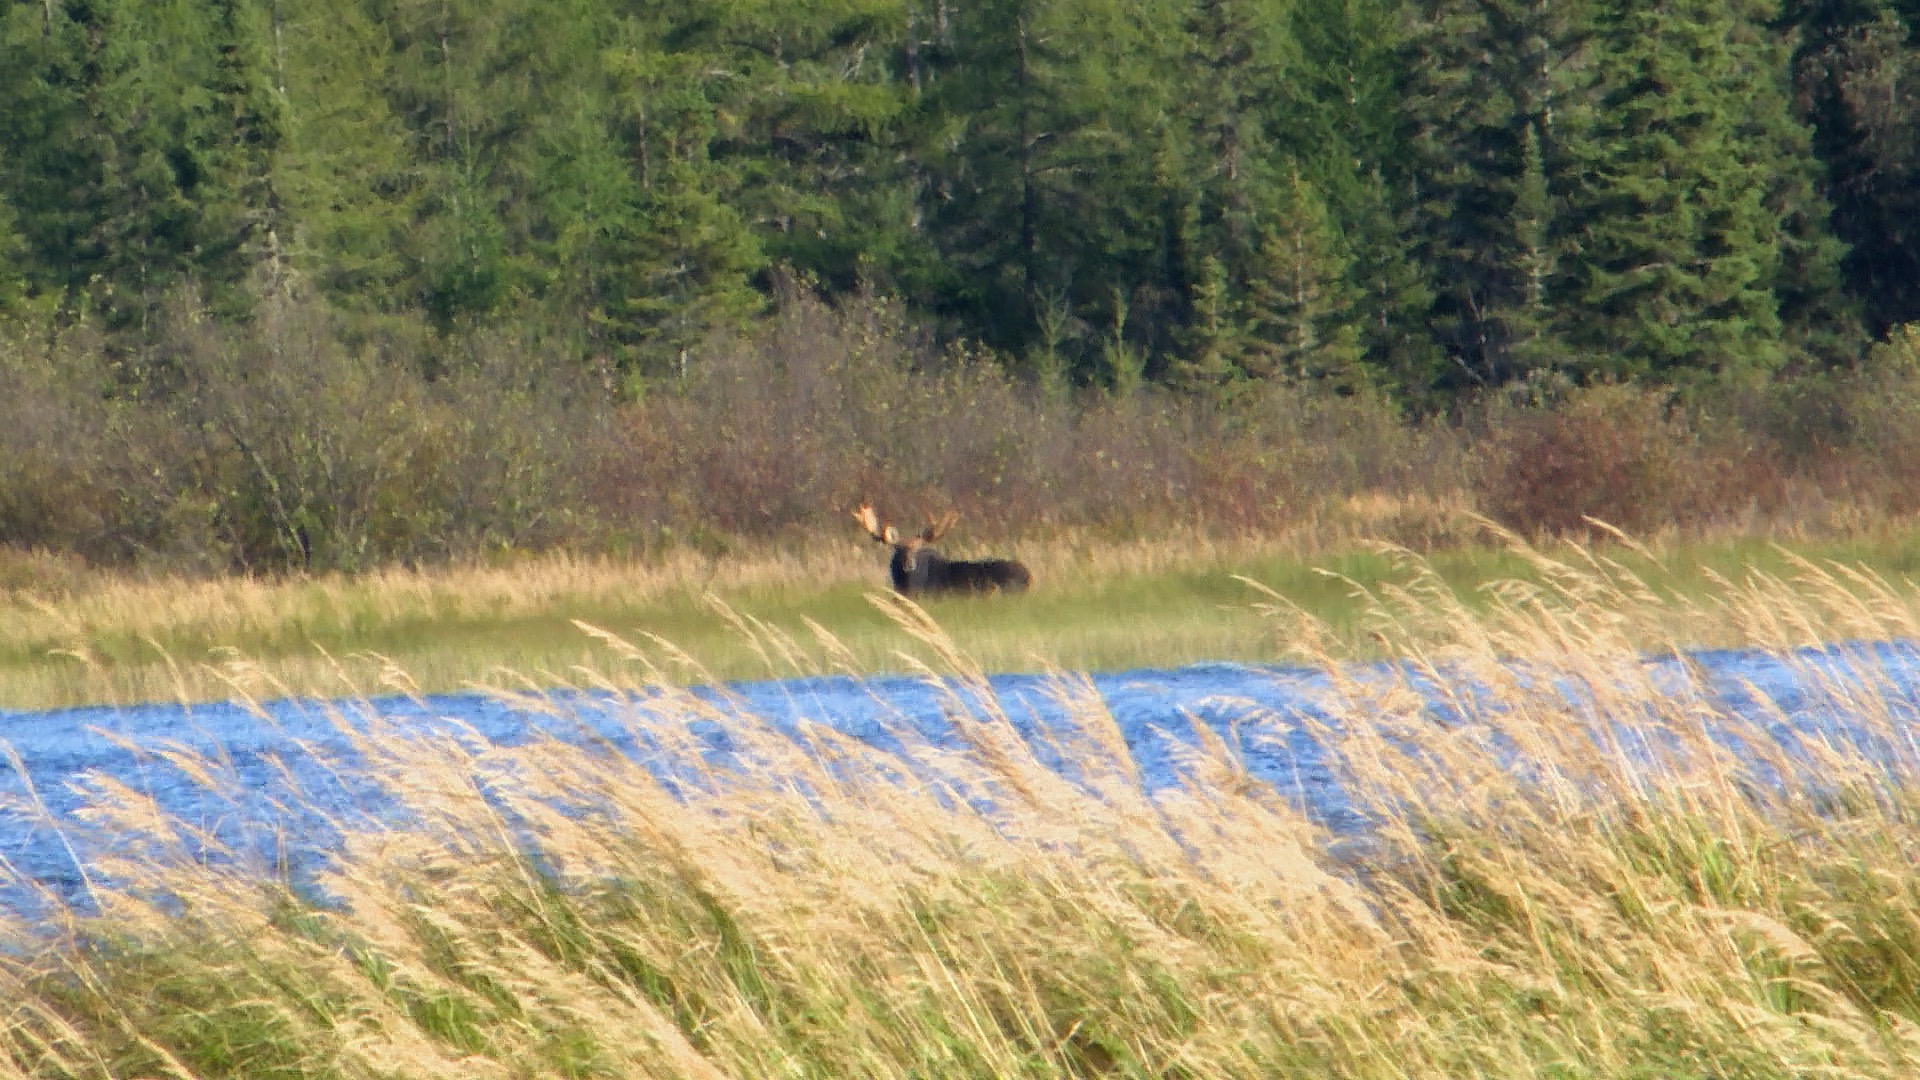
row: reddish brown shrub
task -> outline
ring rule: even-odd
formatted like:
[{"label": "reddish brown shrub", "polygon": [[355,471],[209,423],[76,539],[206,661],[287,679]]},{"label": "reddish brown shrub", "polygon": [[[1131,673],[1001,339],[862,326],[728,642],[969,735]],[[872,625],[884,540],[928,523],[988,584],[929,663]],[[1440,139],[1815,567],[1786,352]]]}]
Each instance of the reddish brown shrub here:
[{"label": "reddish brown shrub", "polygon": [[1480,506],[1497,522],[1525,535],[1585,536],[1592,532],[1591,518],[1637,534],[1686,518],[1699,491],[1697,443],[1684,417],[1671,408],[1666,394],[1646,388],[1609,385],[1574,391],[1556,407],[1527,409],[1495,404],[1486,414],[1487,435],[1476,486]]}]

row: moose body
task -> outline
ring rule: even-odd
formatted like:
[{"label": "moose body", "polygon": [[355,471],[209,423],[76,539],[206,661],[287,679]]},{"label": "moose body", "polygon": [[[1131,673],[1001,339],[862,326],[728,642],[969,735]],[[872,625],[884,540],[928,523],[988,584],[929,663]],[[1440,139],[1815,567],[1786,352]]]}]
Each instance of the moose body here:
[{"label": "moose body", "polygon": [[962,592],[1023,591],[1031,585],[1031,573],[1022,563],[1012,559],[956,560],[946,558],[931,546],[958,518],[954,511],[937,523],[930,516],[927,528],[917,535],[903,537],[893,525],[882,525],[871,505],[865,505],[852,513],[875,541],[887,544],[893,548],[889,571],[893,588],[904,595]]}]

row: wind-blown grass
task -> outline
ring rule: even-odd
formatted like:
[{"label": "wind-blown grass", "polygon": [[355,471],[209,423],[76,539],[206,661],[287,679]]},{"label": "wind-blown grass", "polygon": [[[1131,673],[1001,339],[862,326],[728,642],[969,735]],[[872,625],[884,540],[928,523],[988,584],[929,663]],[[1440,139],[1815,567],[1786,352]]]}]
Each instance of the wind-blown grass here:
[{"label": "wind-blown grass", "polygon": [[[262,679],[250,690],[333,697],[404,671],[404,687],[435,693],[512,679],[564,685],[572,668],[604,662],[573,627],[579,619],[628,637],[663,636],[701,658],[708,672],[725,680],[779,676],[715,609],[714,601],[802,635],[811,623],[829,630],[859,673],[906,671],[899,634],[863,597],[885,581],[884,554],[857,537],[803,548],[770,548],[715,559],[682,549],[647,563],[560,554],[506,565],[380,572],[354,577],[190,581],[49,573],[20,575],[27,583],[0,588],[0,708],[39,708],[179,699],[218,700],[231,694],[229,658]],[[1285,538],[1218,538],[1196,533],[1123,541],[1067,532],[1010,549],[1035,569],[1037,586],[1022,597],[933,601],[932,609],[955,644],[990,671],[1120,670],[1208,661],[1362,659],[1381,655],[1356,589],[1392,591],[1413,579],[1395,548],[1354,546],[1323,552]],[[1783,548],[1755,541],[1671,542],[1645,550],[1616,546],[1607,558],[1670,601],[1635,615],[1639,646],[1768,644],[1775,638],[1758,622],[1723,610],[1732,593],[1720,583],[1757,574],[1791,578],[1802,561],[1846,563],[1888,579],[1883,602],[1920,613],[1920,593],[1903,582],[1920,564],[1920,532],[1891,532],[1851,542]],[[1474,610],[1485,607],[1488,582],[1537,581],[1542,571],[1513,543],[1435,552],[1426,564]],[[1313,632],[1259,618],[1244,578],[1272,587],[1301,609]],[[1808,628],[1808,640],[1859,635],[1842,621]],[[1560,557],[1582,559],[1586,549],[1566,547]],[[935,657],[910,648],[919,663]]]},{"label": "wind-blown grass", "polygon": [[[1862,573],[1803,564],[1794,576],[1727,581],[1708,599],[1675,601],[1604,558],[1551,559],[1522,549],[1535,573],[1483,597],[1467,597],[1418,565],[1363,605],[1363,628],[1398,665],[1360,669],[1325,655],[1332,686],[1321,737],[1370,829],[1355,843],[1247,775],[1228,746],[1198,731],[1179,787],[1147,791],[1110,713],[1082,680],[1060,678],[1074,723],[1056,736],[1078,772],[1062,778],[1000,716],[982,672],[922,611],[888,599],[885,612],[948,688],[960,750],[914,744],[888,755],[819,725],[785,733],[675,688],[683,661],[664,646],[600,635],[616,657],[584,684],[634,693],[630,724],[660,755],[654,769],[602,747],[547,741],[514,749],[375,729],[358,746],[397,807],[380,828],[342,821],[347,837],[310,898],[294,895],[266,866],[184,858],[187,824],[160,819],[137,792],[98,787],[90,824],[123,838],[126,857],[96,865],[98,916],[72,910],[8,931],[0,957],[0,1075],[24,1076],[1607,1077],[1895,1076],[1920,1066],[1920,762],[1905,735],[1913,706],[1856,650],[1805,674],[1882,753],[1836,738],[1791,755],[1750,734],[1700,690],[1697,671],[1642,663],[1646,637],[1707,610],[1781,651],[1837,626],[1865,639],[1914,636],[1903,592]],[[845,651],[829,636],[799,639],[741,617],[752,651],[830,664]],[[1274,596],[1268,610],[1300,642],[1338,636]],[[723,724],[738,748],[734,768],[711,765],[699,728]],[[1440,723],[1420,679],[1442,687],[1457,715]],[[179,762],[217,789],[216,763]]]}]

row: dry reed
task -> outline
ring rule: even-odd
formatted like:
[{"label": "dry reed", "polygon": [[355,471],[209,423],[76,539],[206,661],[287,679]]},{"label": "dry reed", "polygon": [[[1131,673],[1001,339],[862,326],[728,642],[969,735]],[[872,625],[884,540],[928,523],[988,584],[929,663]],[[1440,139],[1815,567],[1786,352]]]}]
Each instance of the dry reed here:
[{"label": "dry reed", "polygon": [[[1920,1065],[1920,802],[1908,696],[1865,648],[1788,653],[1835,625],[1868,639],[1914,637],[1912,602],[1889,583],[1833,566],[1728,583],[1707,605],[1800,666],[1810,694],[1841,709],[1848,733],[1787,748],[1726,711],[1695,664],[1647,661],[1645,638],[1679,619],[1668,601],[1608,557],[1576,548],[1473,606],[1410,558],[1411,577],[1370,600],[1367,625],[1396,664],[1360,669],[1323,655],[1331,685],[1316,730],[1366,831],[1343,837],[1251,776],[1226,743],[1196,731],[1177,787],[1149,791],[1106,704],[1080,679],[1058,680],[1073,723],[1049,737],[1077,772],[1065,778],[1001,716],[984,676],[918,608],[884,601],[904,632],[932,652],[960,749],[911,740],[890,754],[817,723],[785,731],[674,686],[689,662],[660,643],[605,639],[624,662],[582,683],[619,694],[652,761],[553,739],[513,748],[342,722],[395,807],[379,828],[354,823],[317,884],[324,903],[299,898],[248,861],[184,858],[193,838],[132,791],[97,784],[89,826],[144,840],[96,871],[101,917],[72,911],[11,929],[0,977],[0,1076],[1319,1077],[1895,1076]],[[833,641],[795,639],[740,615],[738,625],[768,656],[833,665]],[[729,733],[731,765],[712,763],[709,724]],[[1280,719],[1249,717],[1243,731],[1285,737]],[[179,762],[211,787],[227,782],[209,763]],[[1273,595],[1275,617],[1305,619]]]}]

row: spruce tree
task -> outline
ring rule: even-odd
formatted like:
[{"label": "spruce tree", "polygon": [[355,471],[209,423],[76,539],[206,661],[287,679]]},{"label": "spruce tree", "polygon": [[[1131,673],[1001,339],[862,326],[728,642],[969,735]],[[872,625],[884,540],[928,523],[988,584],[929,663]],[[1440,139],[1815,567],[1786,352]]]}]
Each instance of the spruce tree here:
[{"label": "spruce tree", "polygon": [[[3,194],[0,194],[0,316],[15,312],[27,295],[29,278],[27,247],[17,229],[17,218]],[[0,159],[0,171],[4,170],[4,159]]]},{"label": "spruce tree", "polygon": [[285,143],[286,119],[281,96],[273,87],[267,14],[256,0],[210,0],[211,40],[214,54],[209,83],[211,122],[226,129],[226,138],[213,140],[205,154],[205,169],[216,182],[204,186],[202,211],[210,220],[210,246],[197,253],[202,275],[213,274],[227,286],[225,300],[228,311],[243,311],[248,300],[241,278],[257,267],[265,267],[271,279],[284,281],[286,217],[275,179]]},{"label": "spruce tree", "polygon": [[390,312],[415,308],[428,291],[419,275],[427,260],[418,226],[426,214],[428,160],[418,153],[419,143],[396,112],[389,94],[398,79],[392,34],[366,6],[313,0],[277,0],[272,10],[272,72],[286,109],[286,144],[273,180],[292,223],[283,239],[291,269],[342,310]]},{"label": "spruce tree", "polygon": [[1224,398],[1230,396],[1234,386],[1245,377],[1244,356],[1247,338],[1231,296],[1225,266],[1218,257],[1210,254],[1201,258],[1192,290],[1192,316],[1181,339],[1182,355],[1169,369],[1169,381],[1177,388],[1194,395]]},{"label": "spruce tree", "polygon": [[1805,104],[1817,154],[1827,169],[1826,195],[1832,205],[1834,233],[1850,247],[1840,263],[1849,293],[1858,300],[1866,327],[1876,336],[1899,324],[1920,321],[1920,97],[1911,88],[1920,85],[1920,44],[1915,33],[1920,5],[1873,0],[1811,0],[1790,5],[1787,15],[1801,31],[1794,69],[1796,97]]},{"label": "spruce tree", "polygon": [[1616,0],[1594,24],[1595,104],[1586,128],[1567,140],[1575,174],[1568,198],[1582,257],[1568,266],[1566,302],[1579,307],[1569,332],[1591,370],[1616,374],[1647,373],[1669,378],[1701,372],[1759,372],[1776,368],[1788,355],[1782,315],[1783,289],[1795,275],[1809,278],[1818,268],[1796,268],[1787,257],[1794,228],[1824,219],[1785,178],[1803,175],[1809,163],[1805,146],[1777,134],[1787,115],[1778,42],[1761,32],[1730,0],[1676,0],[1653,7]]},{"label": "spruce tree", "polygon": [[1408,127],[1422,201],[1417,253],[1436,290],[1431,326],[1464,380],[1489,386],[1522,376],[1557,353],[1553,313],[1548,309],[1560,250],[1570,244],[1560,212],[1568,179],[1564,145],[1587,113],[1587,73],[1583,53],[1590,31],[1590,9],[1585,0],[1431,0],[1421,5],[1403,55],[1409,77]]},{"label": "spruce tree", "polygon": [[85,282],[99,256],[82,244],[89,215],[76,196],[95,182],[98,166],[91,141],[84,136],[76,86],[82,75],[84,34],[59,12],[15,4],[0,8],[0,204],[7,206],[16,271],[27,285],[59,296]]},{"label": "spruce tree", "polygon": [[1191,90],[1181,96],[1175,112],[1187,145],[1184,159],[1193,234],[1182,238],[1185,252],[1202,251],[1219,258],[1231,274],[1244,280],[1261,245],[1261,226],[1284,200],[1286,154],[1275,143],[1273,123],[1284,99],[1286,80],[1299,77],[1300,62],[1290,30],[1291,0],[1197,0],[1185,15],[1182,27],[1186,41],[1180,80]]},{"label": "spruce tree", "polygon": [[1393,386],[1410,397],[1422,398],[1446,370],[1430,331],[1433,288],[1414,248],[1419,193],[1425,182],[1412,153],[1406,119],[1410,84],[1402,58],[1410,21],[1404,0],[1295,0],[1290,27],[1300,65],[1286,82],[1268,120],[1276,144],[1326,207],[1330,227],[1348,261],[1347,277],[1355,296],[1353,311],[1370,380]]},{"label": "spruce tree", "polygon": [[1354,299],[1348,276],[1348,260],[1324,203],[1315,190],[1295,170],[1271,222],[1264,228],[1254,272],[1247,282],[1243,305],[1246,340],[1239,362],[1249,377],[1324,380],[1350,387],[1363,383],[1359,326],[1353,311]]},{"label": "spruce tree", "polygon": [[20,216],[20,231],[47,286],[66,293],[76,306],[99,312],[115,329],[143,332],[160,297],[188,276],[217,297],[238,302],[242,283],[264,252],[263,234],[273,200],[268,180],[280,138],[279,115],[260,68],[257,11],[242,0],[210,5],[103,0],[86,5],[12,5],[3,28],[8,108],[4,110],[5,192]]},{"label": "spruce tree", "polygon": [[636,369],[654,375],[684,372],[688,350],[713,327],[734,324],[758,304],[749,277],[766,264],[762,247],[740,209],[741,163],[714,154],[742,105],[736,96],[744,91],[732,59],[714,43],[698,35],[675,41],[673,11],[664,9],[656,17],[627,19],[620,48],[609,60],[621,120],[619,125],[635,186],[631,206],[601,239],[606,260],[599,276],[607,317],[624,330]]},{"label": "spruce tree", "polygon": [[926,299],[933,308],[978,328],[989,343],[1017,355],[1043,342],[1042,323],[1058,310],[1068,358],[1082,379],[1096,375],[1100,363],[1096,327],[1110,326],[1123,305],[1132,334],[1185,303],[1167,280],[1169,205],[1163,156],[1153,152],[1169,111],[1169,52],[1179,46],[1171,6],[1107,0],[984,0],[954,9],[951,50],[944,68],[931,72],[921,103],[931,114],[919,152],[928,176],[922,203],[930,234],[948,268],[951,292]]}]

